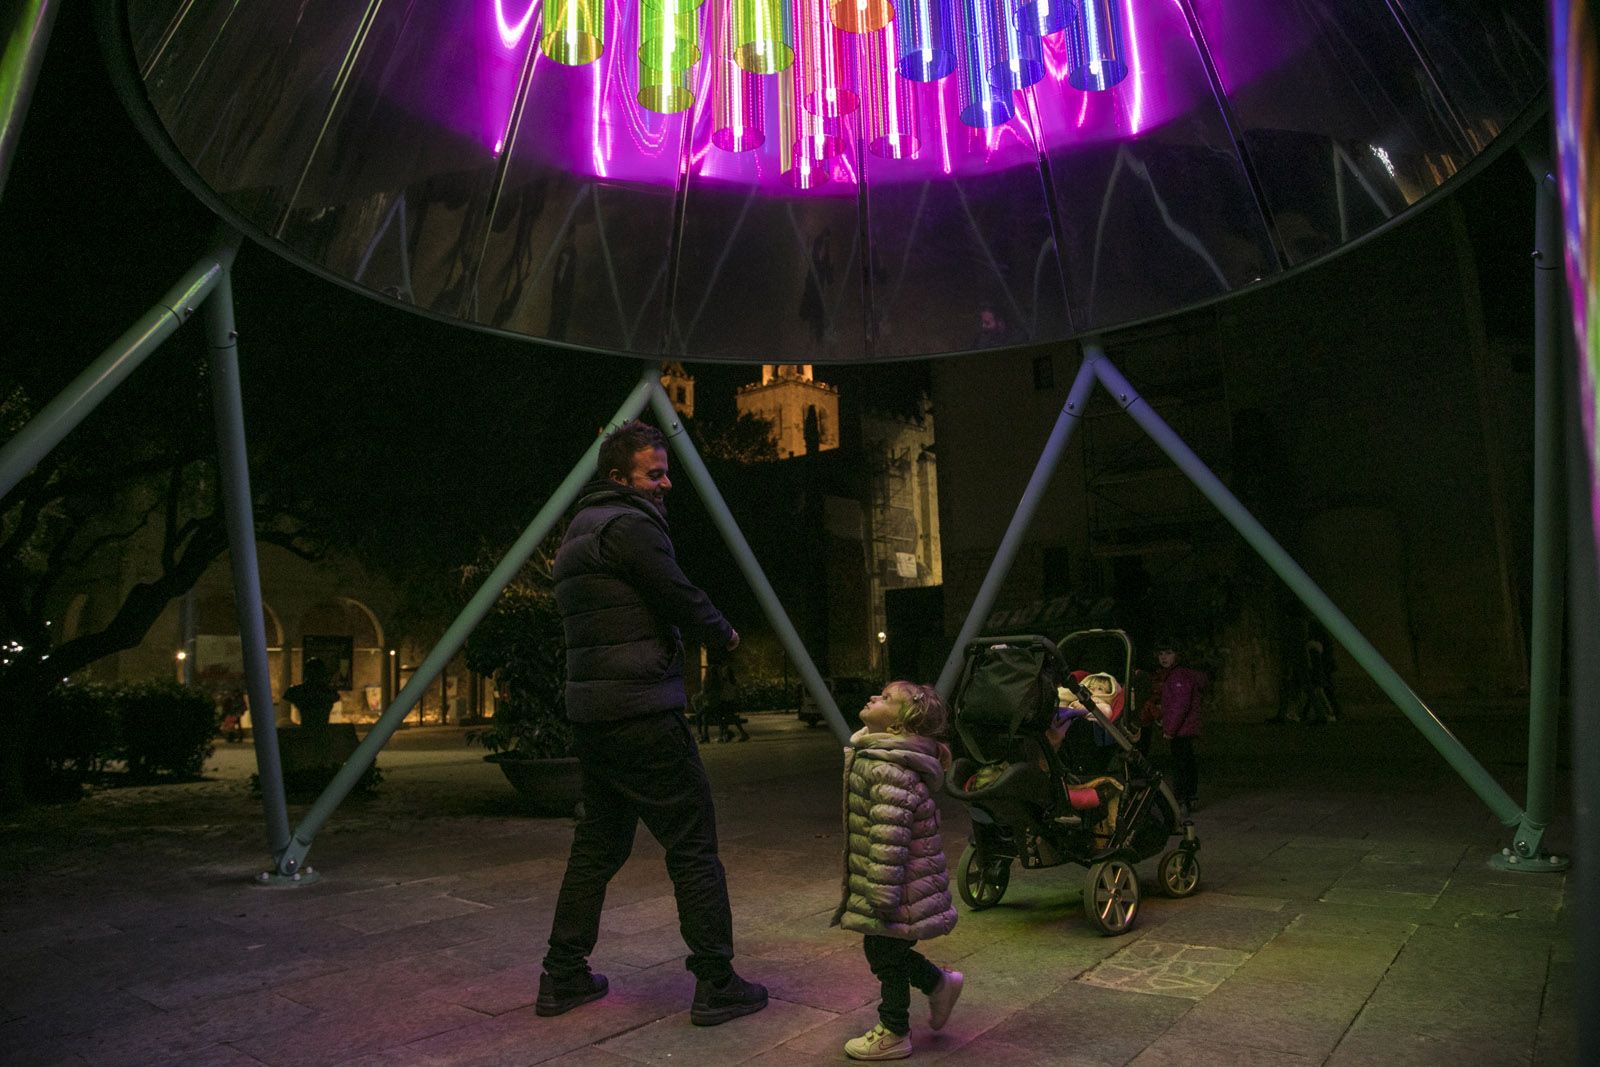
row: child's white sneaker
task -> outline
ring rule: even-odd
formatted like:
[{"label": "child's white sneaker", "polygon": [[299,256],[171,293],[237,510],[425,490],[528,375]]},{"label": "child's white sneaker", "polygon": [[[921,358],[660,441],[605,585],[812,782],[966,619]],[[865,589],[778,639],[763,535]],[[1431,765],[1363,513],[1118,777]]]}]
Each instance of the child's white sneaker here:
[{"label": "child's white sneaker", "polygon": [[942,970],[941,978],[933,991],[928,994],[930,1013],[929,1025],[932,1030],[940,1030],[946,1023],[962,991],[965,979],[960,971]]},{"label": "child's white sneaker", "polygon": [[852,1060],[875,1061],[897,1059],[909,1057],[913,1050],[909,1035],[896,1034],[888,1030],[880,1023],[864,1034],[845,1043],[844,1051]]}]

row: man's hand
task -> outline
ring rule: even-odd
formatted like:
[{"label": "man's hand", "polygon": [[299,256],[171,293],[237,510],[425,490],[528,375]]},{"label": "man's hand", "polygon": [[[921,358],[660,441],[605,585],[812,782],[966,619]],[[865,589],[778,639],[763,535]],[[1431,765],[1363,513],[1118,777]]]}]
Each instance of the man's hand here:
[{"label": "man's hand", "polygon": [[740,636],[736,629],[729,628],[732,630],[732,635],[727,645],[725,650],[730,652],[736,649],[740,642]]}]

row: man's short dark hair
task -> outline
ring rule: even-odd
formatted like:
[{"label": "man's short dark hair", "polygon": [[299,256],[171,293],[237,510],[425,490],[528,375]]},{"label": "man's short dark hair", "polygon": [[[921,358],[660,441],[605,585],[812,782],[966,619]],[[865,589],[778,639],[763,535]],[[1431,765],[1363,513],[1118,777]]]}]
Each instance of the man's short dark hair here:
[{"label": "man's short dark hair", "polygon": [[665,449],[668,441],[659,429],[634,418],[620,425],[606,435],[600,446],[597,462],[598,473],[601,478],[608,478],[611,471],[615,470],[625,475],[631,472],[634,455],[642,450],[660,448]]}]

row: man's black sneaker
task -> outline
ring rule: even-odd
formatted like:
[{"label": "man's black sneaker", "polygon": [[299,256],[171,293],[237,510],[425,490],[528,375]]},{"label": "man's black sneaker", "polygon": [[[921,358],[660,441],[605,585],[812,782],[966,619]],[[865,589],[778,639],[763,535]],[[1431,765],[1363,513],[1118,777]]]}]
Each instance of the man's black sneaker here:
[{"label": "man's black sneaker", "polygon": [[735,974],[720,983],[698,980],[690,1014],[691,1022],[699,1026],[719,1025],[735,1018],[762,1010],[768,1003],[768,992],[765,986],[747,981]]},{"label": "man's black sneaker", "polygon": [[588,973],[569,978],[556,979],[547,973],[541,973],[535,1007],[537,1016],[547,1017],[560,1015],[572,1009],[605,996],[608,990],[608,981],[604,975]]}]

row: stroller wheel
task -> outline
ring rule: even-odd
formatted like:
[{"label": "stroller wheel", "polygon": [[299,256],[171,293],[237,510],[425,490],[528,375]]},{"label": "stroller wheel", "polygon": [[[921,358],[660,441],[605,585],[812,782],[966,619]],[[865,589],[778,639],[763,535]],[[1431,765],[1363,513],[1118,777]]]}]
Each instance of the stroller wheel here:
[{"label": "stroller wheel", "polygon": [[1083,896],[1083,903],[1086,915],[1105,935],[1113,936],[1125,933],[1133,927],[1140,900],[1140,889],[1137,874],[1129,863],[1121,859],[1109,859],[1092,865],[1088,870]]},{"label": "stroller wheel", "polygon": [[972,910],[983,910],[999,903],[1009,885],[1010,863],[1008,859],[990,857],[986,850],[981,850],[975,845],[969,844],[962,854],[957,871],[957,888],[962,899]]},{"label": "stroller wheel", "polygon": [[1168,853],[1160,862],[1158,873],[1161,885],[1168,896],[1178,898],[1189,896],[1197,890],[1200,880],[1200,866],[1197,857],[1191,849],[1179,848]]}]

